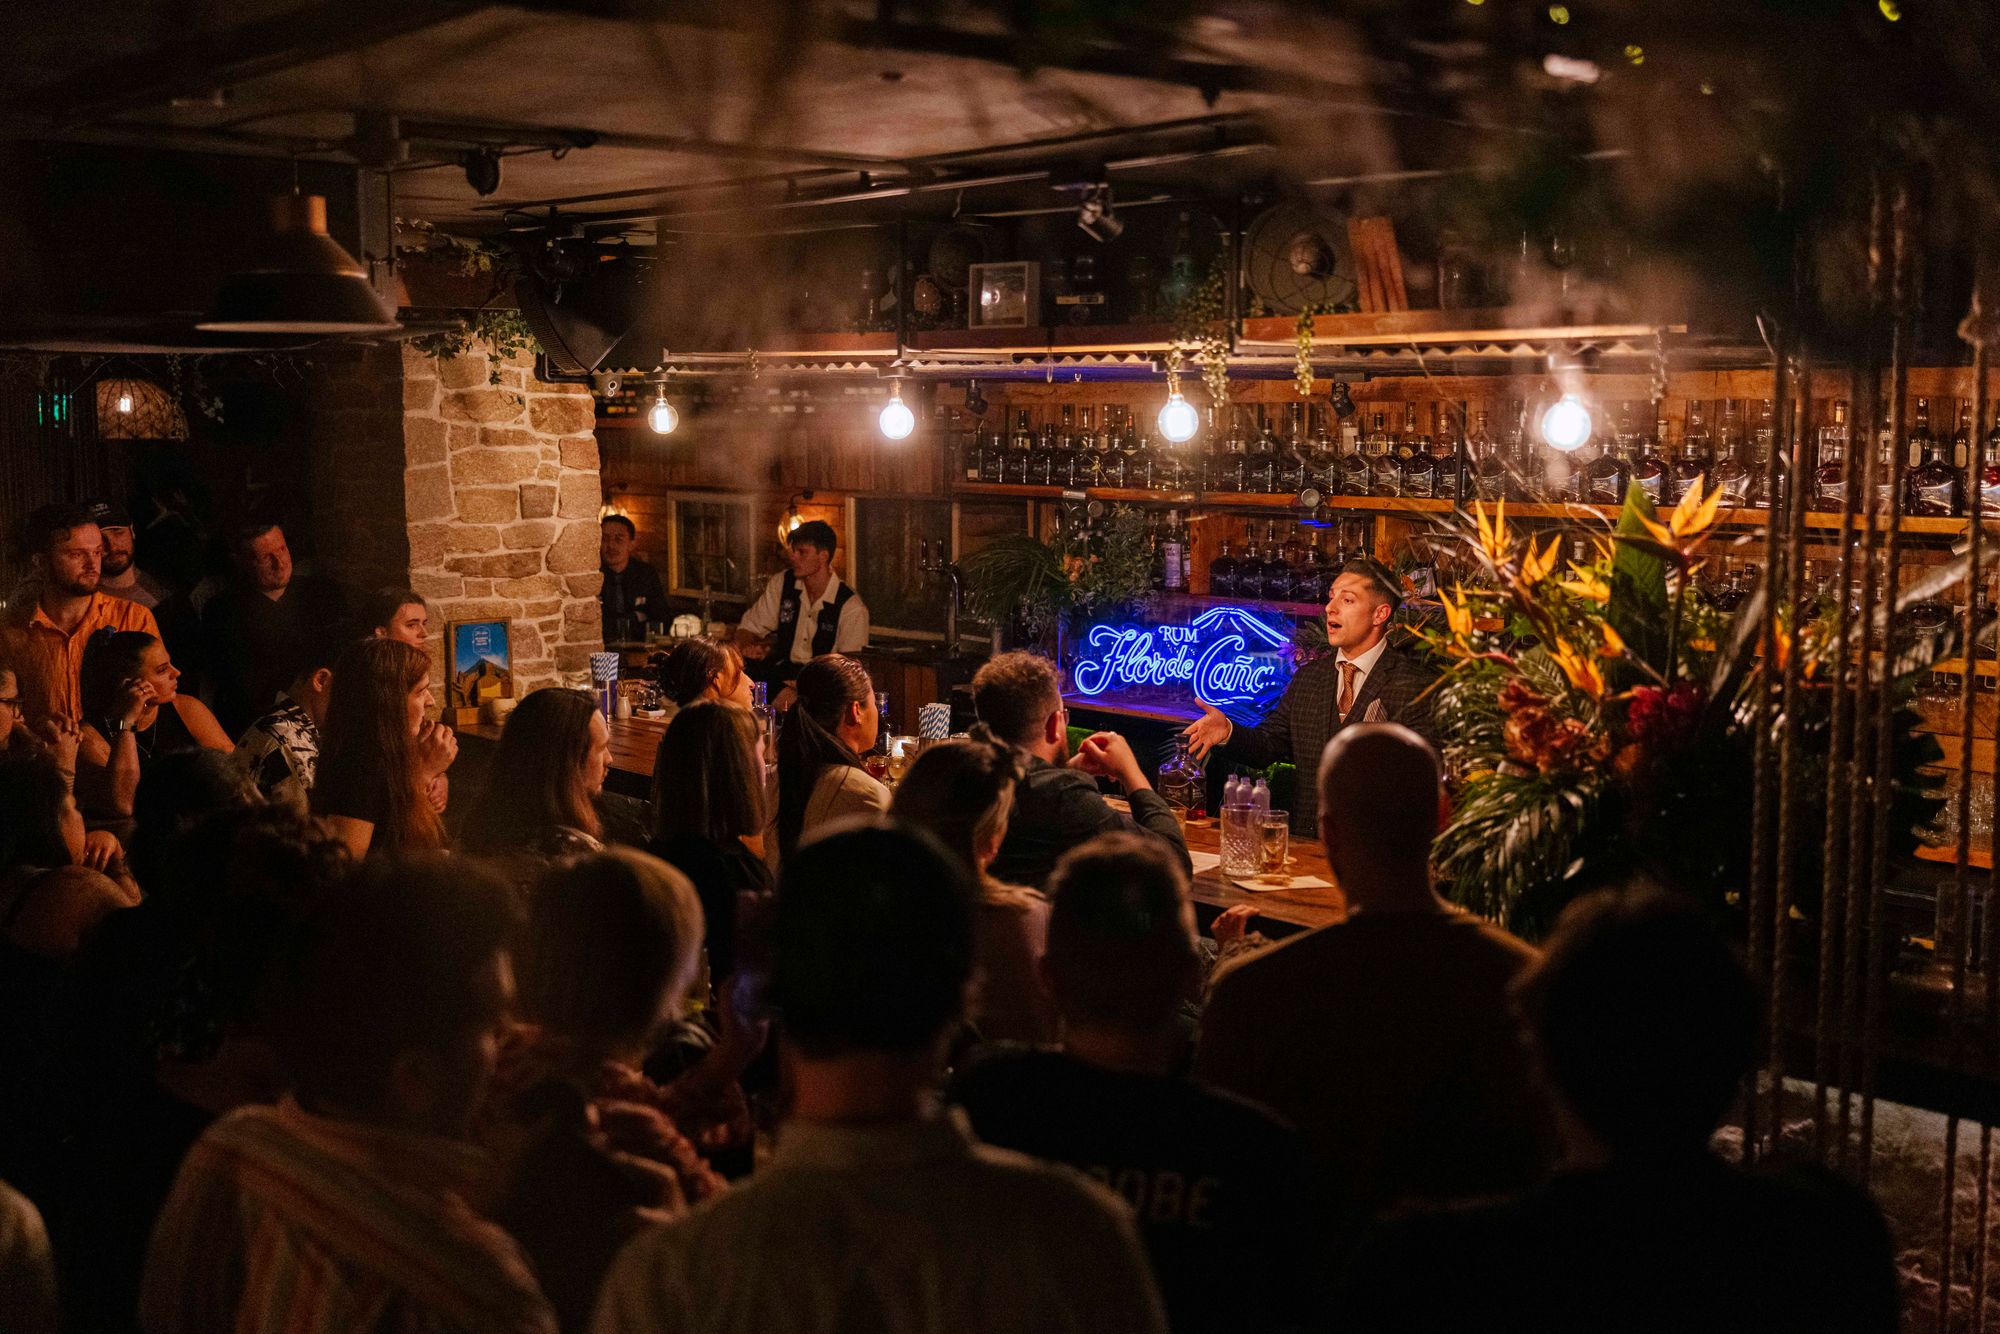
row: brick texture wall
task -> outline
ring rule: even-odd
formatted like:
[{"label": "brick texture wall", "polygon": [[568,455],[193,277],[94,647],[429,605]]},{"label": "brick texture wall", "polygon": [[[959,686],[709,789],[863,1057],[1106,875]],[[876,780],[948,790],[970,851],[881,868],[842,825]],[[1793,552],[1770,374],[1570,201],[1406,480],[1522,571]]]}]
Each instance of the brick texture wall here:
[{"label": "brick texture wall", "polygon": [[588,667],[588,654],[601,646],[598,541],[601,497],[593,402],[585,386],[548,384],[533,378],[531,358],[499,358],[483,346],[442,362],[406,346],[345,351],[325,364],[315,428],[315,511],[327,571],[360,589],[405,582],[431,602],[434,637],[451,621],[509,619],[517,695]]}]

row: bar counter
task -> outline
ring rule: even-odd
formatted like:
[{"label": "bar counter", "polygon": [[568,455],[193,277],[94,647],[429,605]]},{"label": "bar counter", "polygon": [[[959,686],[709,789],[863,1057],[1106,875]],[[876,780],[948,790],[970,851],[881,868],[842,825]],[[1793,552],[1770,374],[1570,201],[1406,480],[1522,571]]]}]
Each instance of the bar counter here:
[{"label": "bar counter", "polygon": [[[1259,891],[1246,891],[1227,881],[1216,866],[1195,875],[1191,894],[1197,904],[1217,910],[1247,903],[1274,927],[1273,934],[1330,924],[1344,917],[1344,904],[1337,888]],[[651,719],[635,718],[610,722],[611,768],[606,789],[628,797],[643,799],[650,797],[655,754],[667,723]],[[1334,881],[1319,843],[1293,837],[1292,855],[1294,873]],[[488,746],[499,741],[501,727],[483,723],[457,729],[464,749],[477,767],[483,768]],[[1219,831],[1213,820],[1190,824],[1185,830],[1187,845],[1192,853],[1219,854]]]}]

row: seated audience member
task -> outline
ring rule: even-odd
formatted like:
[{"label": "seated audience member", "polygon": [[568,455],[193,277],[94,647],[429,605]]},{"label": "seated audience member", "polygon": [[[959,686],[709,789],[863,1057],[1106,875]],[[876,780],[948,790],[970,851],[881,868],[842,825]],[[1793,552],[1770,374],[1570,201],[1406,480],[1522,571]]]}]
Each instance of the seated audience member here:
[{"label": "seated audience member", "polygon": [[761,1030],[725,1019],[723,1040],[702,1064],[665,1088],[652,1083],[639,1069],[653,1033],[677,1018],[696,974],[702,926],[700,907],[686,878],[657,858],[623,848],[554,868],[534,897],[520,975],[521,1024],[503,1047],[493,1097],[495,1118],[527,1126],[554,1115],[556,1127],[527,1154],[498,1219],[526,1249],[565,1329],[585,1329],[602,1278],[620,1245],[642,1225],[722,1192],[726,1184],[704,1159],[697,1143],[748,1135],[747,1110],[735,1081],[763,1044]]},{"label": "seated audience member", "polygon": [[269,521],[250,521],[237,528],[230,545],[234,580],[207,602],[203,610],[205,677],[214,689],[215,712],[228,734],[237,735],[267,708],[298,674],[297,651],[305,636],[315,629],[347,620],[346,596],[333,581],[296,572],[283,528]]},{"label": "seated audience member", "polygon": [[357,859],[373,852],[395,852],[441,846],[445,838],[441,817],[429,794],[432,780],[448,770],[457,753],[457,739],[449,729],[425,716],[433,704],[429,660],[423,652],[394,639],[372,638],[352,643],[337,659],[323,730],[323,745],[311,801],[312,811],[329,821]]},{"label": "seated audience member", "polygon": [[254,721],[237,740],[234,757],[267,802],[306,810],[315,780],[335,661],[342,647],[342,638],[336,628],[308,635],[301,647],[298,674],[273,708]]},{"label": "seated audience member", "polygon": [[610,736],[607,724],[589,695],[574,689],[544,688],[529,694],[508,716],[481,789],[462,832],[463,850],[479,855],[507,857],[533,863],[602,850],[600,819],[593,804],[603,787],[610,763]]},{"label": "seated audience member", "polygon": [[[1292,1130],[1259,1106],[1172,1073],[1185,1060],[1186,1036],[1179,1007],[1198,995],[1204,978],[1185,873],[1159,842],[1127,833],[1093,838],[1061,860],[1049,885],[1054,904],[1043,968],[1063,1021],[1062,1051],[984,1047],[959,1074],[951,1090],[982,1142],[1073,1165],[1122,1195],[1134,1207],[1175,1332],[1289,1329],[1306,1318],[1301,1296],[1308,1270],[1301,1149]],[[1256,1282],[1219,1285],[1217,1274],[1254,1274]]]},{"label": "seated audience member", "polygon": [[39,1212],[27,1198],[0,1181],[0,1327],[18,1334],[58,1334],[59,1320],[56,1281],[48,1236]]},{"label": "seated audience member", "polygon": [[70,1073],[77,1054],[61,1010],[66,964],[82,940],[113,913],[138,901],[138,889],[125,876],[117,843],[107,835],[86,836],[83,820],[54,761],[46,756],[26,754],[0,758],[0,1072],[0,1173],[52,1215],[65,1179]]},{"label": "seated audience member", "polygon": [[104,546],[101,531],[87,510],[73,505],[43,506],[28,517],[20,546],[29,563],[35,597],[16,600],[0,622],[0,644],[14,667],[27,721],[38,726],[44,718],[82,719],[79,677],[86,643],[100,629],[143,632],[158,637],[159,628],[151,611],[100,589]]},{"label": "seated audience member", "polygon": [[653,666],[660,679],[660,696],[669,716],[702,698],[750,708],[750,675],[743,670],[743,658],[734,647],[717,639],[695,639],[679,639],[670,650],[653,655]]},{"label": "seated audience member", "polygon": [[142,1282],[139,1325],[148,1334],[207,1334],[219,1330],[343,1328],[554,1331],[555,1319],[516,1243],[474,1211],[482,1157],[471,1151],[469,1125],[495,1064],[497,1039],[512,1001],[507,943],[515,926],[511,890],[474,864],[433,853],[370,863],[314,912],[297,952],[273,1034],[293,1093],[275,1107],[242,1107],[211,1125],[188,1153],[153,1234]]},{"label": "seated audience member", "polygon": [[769,893],[775,885],[765,854],[765,812],[763,737],[755,719],[745,708],[698,700],[679,711],[669,723],[656,752],[653,779],[653,838],[649,850],[678,868],[693,883],[704,913],[710,978],[719,986],[735,972],[738,895]]},{"label": "seated audience member", "polygon": [[1046,943],[1050,902],[1037,890],[997,882],[987,870],[1006,836],[1021,769],[1017,753],[997,742],[980,723],[969,740],[944,742],[924,752],[911,766],[894,799],[894,817],[927,831],[965,862],[978,881],[979,899],[975,922],[975,960],[978,983],[969,1008],[969,1020],[979,1036],[988,1041],[1048,1042],[1056,1036],[1056,1011],[1036,972]]},{"label": "seated audience member", "polygon": [[215,1119],[241,1106],[276,1102],[282,1090],[272,1044],[270,1007],[281,950],[310,908],[336,888],[349,863],[344,848],[329,832],[294,808],[245,806],[221,811],[182,831],[163,852],[145,904],[107,920],[74,960],[77,1043],[92,1054],[80,1094],[77,1165],[70,1202],[59,1221],[66,1326],[84,1330],[132,1329],[148,1238],[186,1151]]},{"label": "seated audience member", "polygon": [[979,1145],[957,1115],[939,1110],[932,1091],[972,973],[974,890],[968,873],[929,837],[906,829],[871,827],[837,831],[803,847],[786,864],[776,908],[770,997],[778,1014],[791,1100],[773,1161],[748,1181],[677,1222],[650,1229],[625,1248],[605,1283],[594,1327],[598,1334],[671,1329],[709,1334],[841,1330],[973,1334],[983,1331],[1112,1330],[1133,1334],[1165,1329],[1159,1303],[1128,1210],[1107,1192],[1071,1171]]},{"label": "seated audience member", "polygon": [[1814,1167],[1744,1172],[1710,1152],[1708,1142],[1753,1069],[1760,1012],[1756,989],[1731,948],[1690,902],[1654,887],[1587,895],[1568,909],[1517,991],[1530,1036],[1554,1089],[1568,1150],[1566,1165],[1552,1180],[1513,1198],[1435,1211],[1381,1225],[1354,1256],[1340,1285],[1336,1329],[1414,1334],[1471,1328],[1555,1334],[1618,1330],[1646,1334],[1725,1329],[1886,1334],[1899,1328],[1898,1280],[1889,1236],[1873,1204],[1851,1185]]},{"label": "seated audience member", "polygon": [[142,632],[104,629],[93,635],[84,655],[80,676],[85,754],[105,754],[103,766],[86,760],[78,775],[92,811],[121,817],[131,815],[137,789],[157,758],[177,751],[202,748],[228,753],[233,745],[205,704],[178,691],[179,675],[159,638]]},{"label": "seated audience member", "polygon": [[1196,1076],[1270,1107],[1300,1130],[1326,1196],[1320,1211],[1337,1240],[1384,1208],[1407,1201],[1447,1200],[1521,1187],[1541,1172],[1547,1148],[1547,1110],[1508,1006],[1508,988],[1536,957],[1530,946],[1445,902],[1432,888],[1427,858],[1440,815],[1440,772],[1435,754],[1419,735],[1397,724],[1357,724],[1342,729],[1328,745],[1318,773],[1320,836],[1348,906],[1348,918],[1227,963],[1217,972],[1201,1023]]},{"label": "seated audience member", "polygon": [[362,601],[361,623],[364,632],[375,637],[395,639],[420,649],[426,648],[429,641],[427,604],[421,595],[406,588],[384,588],[375,591]]},{"label": "seated audience member", "polygon": [[800,669],[795,683],[796,702],[787,714],[779,742],[778,787],[778,827],[781,855],[787,856],[812,830],[847,817],[885,813],[890,807],[890,790],[863,769],[859,756],[874,747],[880,722],[871,679],[858,661],[835,653],[815,658]]},{"label": "seated audience member", "polygon": [[24,754],[43,754],[55,759],[65,778],[73,783],[81,737],[78,723],[70,719],[51,716],[43,719],[36,728],[28,725],[17,673],[8,660],[0,657],[0,756],[16,756]]},{"label": "seated audience member", "polygon": [[[992,657],[973,677],[973,695],[978,716],[995,738],[1025,753],[1026,770],[1017,790],[1008,834],[992,864],[991,873],[1000,881],[1042,888],[1061,855],[1100,833],[1139,830],[1162,841],[1191,870],[1179,823],[1170,807],[1153,789],[1126,739],[1114,732],[1100,732],[1086,739],[1074,756],[1070,755],[1066,712],[1055,669],[1048,660],[1022,651]],[[1132,812],[1129,817],[1111,808],[1097,789],[1097,776],[1115,777],[1127,791]]]}]

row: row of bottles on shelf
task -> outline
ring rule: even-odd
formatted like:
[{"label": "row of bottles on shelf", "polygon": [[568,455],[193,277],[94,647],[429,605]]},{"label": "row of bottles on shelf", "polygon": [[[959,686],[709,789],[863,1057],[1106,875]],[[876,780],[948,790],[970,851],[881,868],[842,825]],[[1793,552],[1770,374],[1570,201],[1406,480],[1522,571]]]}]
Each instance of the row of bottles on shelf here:
[{"label": "row of bottles on shelf", "polygon": [[1345,561],[1367,553],[1371,524],[1341,525],[1333,529],[1336,544],[1330,551],[1325,544],[1325,530],[1315,531],[1309,542],[1293,527],[1280,536],[1278,521],[1264,523],[1261,543],[1254,524],[1239,543],[1225,538],[1208,567],[1209,596],[1273,602],[1324,603],[1330,586]]},{"label": "row of bottles on shelf", "polygon": [[[1011,433],[977,431],[962,450],[958,476],[970,483],[1295,495],[1310,489],[1327,496],[1619,504],[1634,480],[1656,504],[1675,504],[1698,477],[1723,490],[1732,508],[1764,507],[1774,429],[1772,400],[1690,400],[1678,447],[1667,453],[1668,423],[1645,402],[1618,402],[1600,439],[1569,455],[1534,440],[1526,400],[1511,400],[1496,435],[1484,410],[1474,413],[1461,449],[1457,425],[1467,417],[1462,405],[1430,401],[1422,428],[1418,403],[1405,403],[1400,430],[1391,430],[1388,411],[1375,410],[1366,432],[1351,417],[1338,419],[1338,435],[1328,427],[1324,405],[1287,404],[1285,434],[1276,431],[1267,408],[1231,410],[1226,430],[1212,418],[1204,443],[1171,444],[1144,431],[1133,409],[1067,404],[1037,425],[1028,408],[1018,408]],[[1961,405],[1957,430],[1948,440],[1931,428],[1929,399],[1919,398],[1908,433],[1903,513],[1922,517],[1964,514],[1964,473],[1973,429],[1970,404]],[[1812,503],[1817,510],[1842,508],[1843,458],[1851,442],[1844,399],[1817,432]],[[2000,420],[1995,420],[1979,490],[1981,514],[2000,514]],[[1885,420],[1877,432],[1878,504],[1887,511],[1893,434]]]}]

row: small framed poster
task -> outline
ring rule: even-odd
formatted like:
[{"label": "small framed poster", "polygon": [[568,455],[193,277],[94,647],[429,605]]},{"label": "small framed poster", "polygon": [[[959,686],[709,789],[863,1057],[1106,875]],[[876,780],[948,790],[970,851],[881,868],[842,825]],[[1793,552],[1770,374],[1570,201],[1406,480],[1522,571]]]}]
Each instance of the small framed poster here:
[{"label": "small framed poster", "polygon": [[1040,323],[1039,263],[1031,261],[972,264],[969,271],[969,286],[971,290],[970,328],[1015,328],[1031,326]]},{"label": "small framed poster", "polygon": [[509,624],[507,620],[452,622],[447,625],[446,706],[459,727],[477,723],[480,706],[491,699],[513,697]]}]

